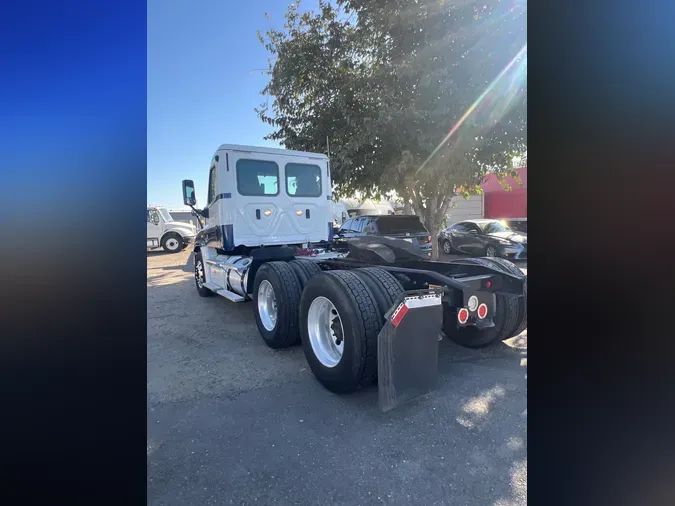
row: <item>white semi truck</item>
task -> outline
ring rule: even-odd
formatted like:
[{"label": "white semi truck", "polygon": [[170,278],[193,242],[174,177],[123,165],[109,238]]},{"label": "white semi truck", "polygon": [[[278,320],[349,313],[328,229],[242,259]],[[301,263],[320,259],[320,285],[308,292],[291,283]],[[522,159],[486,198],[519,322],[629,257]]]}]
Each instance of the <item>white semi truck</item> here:
[{"label": "white semi truck", "polygon": [[380,407],[385,410],[434,388],[440,333],[463,346],[480,347],[517,335],[526,327],[526,278],[516,266],[501,259],[468,259],[446,263],[429,261],[407,242],[377,237],[360,238],[349,244],[349,254],[331,252],[333,221],[329,159],[323,154],[235,145],[221,145],[213,157],[209,168],[207,206],[198,211],[193,181],[182,181],[184,203],[206,221],[194,240],[194,274],[197,293],[203,297],[219,295],[233,302],[251,301],[258,330],[267,345],[278,350],[300,342],[311,370],[320,383],[333,392],[344,393],[378,382]]},{"label": "white semi truck", "polygon": [[146,219],[147,221],[147,251],[161,247],[167,252],[172,253],[178,252],[194,241],[197,231],[195,226],[189,223],[175,221],[166,208],[152,205],[147,207]]}]

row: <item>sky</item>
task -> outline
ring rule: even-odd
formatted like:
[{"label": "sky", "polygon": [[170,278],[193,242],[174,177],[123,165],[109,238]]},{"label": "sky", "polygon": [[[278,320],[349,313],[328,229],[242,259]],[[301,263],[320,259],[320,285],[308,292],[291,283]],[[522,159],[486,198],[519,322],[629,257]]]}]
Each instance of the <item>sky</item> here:
[{"label": "sky", "polygon": [[[272,129],[260,120],[254,111],[265,99],[259,94],[268,81],[267,75],[250,70],[267,68],[268,53],[258,40],[256,31],[283,26],[283,16],[290,1],[274,0],[251,0],[247,2],[220,0],[148,0],[147,17],[147,204],[162,205],[172,210],[184,209],[180,185],[183,179],[191,179],[195,182],[198,206],[203,206],[206,198],[208,170],[213,155],[221,144],[240,144],[260,146],[279,146],[276,142],[262,140]],[[307,0],[306,7],[312,7],[315,3]]]}]

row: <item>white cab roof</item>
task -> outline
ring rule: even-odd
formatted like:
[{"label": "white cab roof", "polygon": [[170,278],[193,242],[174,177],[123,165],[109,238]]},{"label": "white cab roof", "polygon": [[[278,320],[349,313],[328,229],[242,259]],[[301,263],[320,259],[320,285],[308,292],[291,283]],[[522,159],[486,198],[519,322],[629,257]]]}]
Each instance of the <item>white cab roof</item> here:
[{"label": "white cab roof", "polygon": [[224,150],[231,151],[236,151],[254,153],[260,153],[276,155],[293,156],[328,160],[328,156],[324,154],[289,150],[280,148],[260,147],[241,145],[223,144],[218,149],[219,152]]}]

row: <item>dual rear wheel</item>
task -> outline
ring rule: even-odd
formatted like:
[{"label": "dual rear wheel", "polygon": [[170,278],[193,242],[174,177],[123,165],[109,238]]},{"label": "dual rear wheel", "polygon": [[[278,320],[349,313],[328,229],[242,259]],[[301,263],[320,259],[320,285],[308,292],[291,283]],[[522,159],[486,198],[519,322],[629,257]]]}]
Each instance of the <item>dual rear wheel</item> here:
[{"label": "dual rear wheel", "polygon": [[[348,393],[372,384],[377,379],[377,343],[378,335],[385,322],[384,315],[404,290],[400,282],[386,270],[375,267],[350,270],[322,271],[318,264],[303,259],[289,262],[269,262],[262,265],[256,273],[253,291],[254,310],[257,327],[267,345],[275,349],[287,348],[300,341],[309,366],[320,383],[329,390],[338,393]],[[526,325],[526,302],[520,298],[497,295],[495,321],[495,327],[480,330],[475,327],[457,327],[455,310],[444,304],[443,331],[448,338],[463,346],[478,348],[509,338]],[[476,259],[475,263],[498,264],[503,271],[515,273],[509,262],[492,259]]]},{"label": "dual rear wheel", "polygon": [[373,383],[377,376],[377,337],[384,323],[384,314],[403,290],[401,284],[388,272],[378,268],[356,269],[352,271],[322,271],[317,264],[307,260],[296,260],[289,262],[270,262],[262,265],[255,276],[253,296],[255,318],[259,331],[268,346],[276,349],[288,347],[300,340],[308,363],[316,378],[329,390],[339,393],[351,392]]}]

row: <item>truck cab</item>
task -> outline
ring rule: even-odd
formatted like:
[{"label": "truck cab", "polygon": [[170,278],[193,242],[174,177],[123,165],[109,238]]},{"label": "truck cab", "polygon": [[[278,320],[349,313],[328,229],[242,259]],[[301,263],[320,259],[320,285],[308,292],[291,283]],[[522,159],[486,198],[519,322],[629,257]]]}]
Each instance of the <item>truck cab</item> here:
[{"label": "truck cab", "polygon": [[253,257],[281,258],[289,251],[303,249],[311,245],[329,245],[333,236],[333,224],[330,171],[328,157],[322,154],[273,148],[232,145],[227,144],[219,147],[211,161],[208,173],[207,206],[197,211],[194,183],[190,180],[183,180],[183,198],[185,203],[204,219],[204,225],[195,238],[194,248],[196,275],[200,289],[207,289],[237,303],[250,299],[253,279],[249,279],[250,269],[255,272],[260,262]]},{"label": "truck cab", "polygon": [[196,245],[230,252],[236,249],[250,250],[270,246],[298,246],[313,243],[330,242],[332,235],[331,187],[327,155],[279,149],[232,145],[221,145],[212,159],[209,169],[207,196],[207,206],[198,213],[205,219],[205,227],[198,235]]},{"label": "truck cab", "polygon": [[187,223],[175,221],[167,209],[162,206],[153,206],[147,206],[146,218],[147,220],[147,250],[149,250],[161,247],[167,252],[172,253],[179,252],[192,242],[193,242],[197,232],[194,225]]}]

